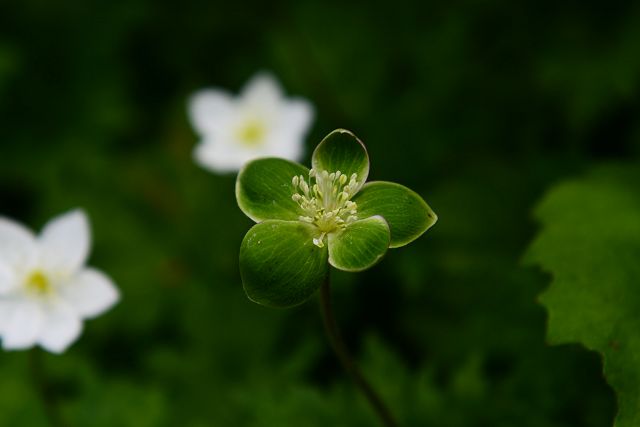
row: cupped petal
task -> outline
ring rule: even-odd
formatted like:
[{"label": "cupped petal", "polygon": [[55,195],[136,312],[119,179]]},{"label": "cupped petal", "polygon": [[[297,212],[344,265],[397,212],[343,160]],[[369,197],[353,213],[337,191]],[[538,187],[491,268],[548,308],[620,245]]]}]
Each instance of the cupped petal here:
[{"label": "cupped petal", "polygon": [[324,138],[314,151],[312,157],[312,168],[317,171],[325,170],[330,173],[339,171],[349,177],[353,174],[357,174],[357,180],[359,187],[363,185],[368,176],[369,170],[369,159],[368,154],[364,145],[354,134],[347,130],[341,129],[336,129]]},{"label": "cupped petal", "polygon": [[29,299],[15,299],[10,303],[5,305],[5,309],[9,312],[5,315],[4,324],[2,330],[2,345],[5,350],[20,350],[29,348],[34,346],[44,327],[44,319],[42,307],[37,301]]},{"label": "cupped petal", "polygon": [[437,221],[437,216],[423,199],[418,194],[406,187],[395,183],[380,181],[366,183],[353,200],[357,205],[358,218],[364,218],[376,215],[382,216],[388,222],[391,233],[391,248],[401,247],[411,242],[419,237]]},{"label": "cupped petal", "polygon": [[242,90],[241,97],[244,102],[251,106],[256,106],[260,107],[269,106],[275,107],[279,104],[283,97],[282,89],[278,81],[271,73],[262,71],[256,74],[248,81]]},{"label": "cupped petal", "polygon": [[328,237],[329,257],[329,263],[337,269],[353,272],[366,270],[378,262],[384,255],[389,247],[390,237],[389,227],[385,219],[379,216],[375,216],[353,222],[339,232],[330,233]]},{"label": "cupped petal", "polygon": [[64,352],[71,344],[77,340],[82,331],[82,322],[77,312],[68,304],[60,299],[47,301],[43,306],[43,312],[44,326],[37,340],[38,344],[46,350],[52,353],[59,354]]},{"label": "cupped petal", "polygon": [[256,225],[249,230],[242,243],[240,251],[240,271],[245,291],[248,297],[256,303],[279,308],[291,307],[305,302],[317,290],[328,273],[327,248],[320,248],[312,243],[318,233],[315,226],[297,221],[289,221],[269,220]]},{"label": "cupped petal", "polygon": [[34,265],[37,260],[38,255],[36,241],[35,237],[32,232],[20,224],[8,218],[0,217],[0,259],[7,267],[25,270]]},{"label": "cupped petal", "polygon": [[92,318],[100,315],[115,305],[120,300],[120,292],[111,279],[102,272],[91,268],[87,268],[82,270],[73,277],[70,282],[61,287],[59,291],[62,299],[75,309],[76,312],[83,318]]},{"label": "cupped petal", "polygon": [[44,228],[39,238],[40,246],[40,262],[42,267],[58,275],[69,276],[79,270],[85,264],[90,248],[90,229],[88,219],[84,211],[78,209],[57,217],[50,221]]},{"label": "cupped petal", "polygon": [[238,176],[236,183],[236,196],[239,207],[253,221],[258,222],[270,219],[287,220],[293,221],[298,219],[302,212],[299,206],[292,198],[295,191],[292,181],[293,177],[301,175],[307,178],[309,170],[300,164],[279,158],[262,158],[250,162],[243,167]]},{"label": "cupped petal", "polygon": [[188,114],[191,122],[196,131],[202,135],[216,133],[225,128],[233,113],[234,108],[233,99],[230,94],[224,91],[215,89],[207,89],[194,93],[188,101]]}]

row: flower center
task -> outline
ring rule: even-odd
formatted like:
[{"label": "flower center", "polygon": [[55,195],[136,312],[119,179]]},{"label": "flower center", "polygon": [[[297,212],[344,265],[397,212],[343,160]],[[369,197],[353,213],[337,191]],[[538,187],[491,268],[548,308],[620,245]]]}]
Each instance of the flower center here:
[{"label": "flower center", "polygon": [[51,282],[43,272],[39,270],[36,270],[29,275],[25,283],[25,287],[30,293],[38,295],[43,295],[49,293],[52,289]]},{"label": "flower center", "polygon": [[251,119],[244,123],[237,129],[236,134],[241,144],[250,147],[255,147],[261,145],[266,133],[266,129],[264,125],[261,121],[255,119]]},{"label": "flower center", "polygon": [[302,175],[293,177],[292,182],[295,192],[291,197],[300,207],[305,214],[299,217],[300,221],[313,224],[319,229],[320,235],[312,240],[317,247],[324,247],[324,238],[326,234],[345,227],[350,223],[357,220],[357,205],[350,200],[358,189],[357,174],[352,174],[350,178],[338,171],[330,173],[326,171],[318,171],[310,169],[308,183]]}]

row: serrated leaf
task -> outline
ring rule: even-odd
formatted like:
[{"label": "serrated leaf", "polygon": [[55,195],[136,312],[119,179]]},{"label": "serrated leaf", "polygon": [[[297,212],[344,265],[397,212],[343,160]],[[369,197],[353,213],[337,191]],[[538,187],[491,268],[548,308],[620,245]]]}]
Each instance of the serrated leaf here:
[{"label": "serrated leaf", "polygon": [[270,220],[256,225],[248,231],[242,243],[240,251],[240,271],[245,291],[251,300],[267,306],[284,308],[297,305],[306,301],[319,287],[327,274],[328,268],[326,247],[320,248],[313,243],[313,238],[317,236],[317,229],[313,226],[297,221]]},{"label": "serrated leaf", "polygon": [[615,427],[636,427],[640,425],[640,366],[637,356],[640,350],[640,168],[618,166],[600,169],[585,178],[561,184],[552,190],[537,208],[536,215],[543,228],[528,251],[527,260],[541,265],[543,269],[552,273],[554,281],[540,299],[549,312],[549,340],[553,343],[580,343],[603,354],[605,376],[618,395],[619,412],[615,423]]},{"label": "serrated leaf", "polygon": [[352,201],[357,202],[358,217],[365,217],[380,215],[387,221],[391,234],[391,242],[390,247],[394,248],[406,245],[419,237],[437,221],[437,216],[420,196],[412,190],[399,184],[380,181],[366,183]]},{"label": "serrated leaf", "polygon": [[292,183],[292,177],[299,175],[307,176],[309,171],[306,167],[294,162],[278,158],[264,158],[252,161],[246,164],[239,174],[236,183],[236,196],[239,207],[248,217],[257,222],[269,219],[290,220],[297,220],[300,213],[298,204],[290,198],[295,193]]},{"label": "serrated leaf", "polygon": [[390,237],[389,228],[385,219],[379,216],[374,216],[369,218],[356,221],[348,225],[345,229],[335,233],[331,233],[328,238],[329,252],[329,262],[336,268],[346,271],[362,271],[372,266],[382,258],[386,252],[389,246]]},{"label": "serrated leaf", "polygon": [[336,129],[324,138],[314,151],[312,157],[312,168],[318,171],[324,170],[330,173],[340,171],[350,177],[354,172],[357,176],[357,180],[361,185],[366,181],[369,171],[369,158],[364,144],[352,133],[343,129]]}]

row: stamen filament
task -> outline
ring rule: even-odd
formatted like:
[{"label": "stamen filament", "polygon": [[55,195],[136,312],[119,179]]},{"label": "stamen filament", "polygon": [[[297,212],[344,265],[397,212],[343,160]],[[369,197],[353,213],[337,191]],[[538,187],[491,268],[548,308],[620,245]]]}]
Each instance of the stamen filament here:
[{"label": "stamen filament", "polygon": [[[296,202],[305,214],[299,217],[300,221],[313,224],[317,227],[320,233],[317,237],[313,238],[313,243],[319,247],[324,247],[324,239],[328,233],[345,227],[350,223],[357,220],[357,204],[350,200],[358,189],[357,174],[353,174],[349,177],[340,171],[330,172],[311,169],[309,173],[309,184],[302,175],[292,177],[292,184],[295,192],[292,196],[292,200]],[[311,179],[315,181],[312,185]]]}]

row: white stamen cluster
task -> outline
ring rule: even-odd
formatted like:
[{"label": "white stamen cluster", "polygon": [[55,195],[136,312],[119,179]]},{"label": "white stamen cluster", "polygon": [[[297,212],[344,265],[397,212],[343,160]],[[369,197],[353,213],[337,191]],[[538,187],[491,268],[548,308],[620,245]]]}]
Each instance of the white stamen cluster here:
[{"label": "white stamen cluster", "polygon": [[[339,228],[343,228],[350,223],[357,220],[357,205],[350,200],[358,189],[357,174],[353,174],[349,177],[339,171],[330,173],[326,171],[318,171],[311,169],[309,173],[308,183],[302,175],[293,177],[292,182],[295,192],[291,198],[297,203],[305,214],[300,216],[299,220],[307,223],[314,224],[320,230],[320,235],[312,240],[317,247],[323,247],[326,234]],[[316,183],[311,184],[312,178]]]}]

